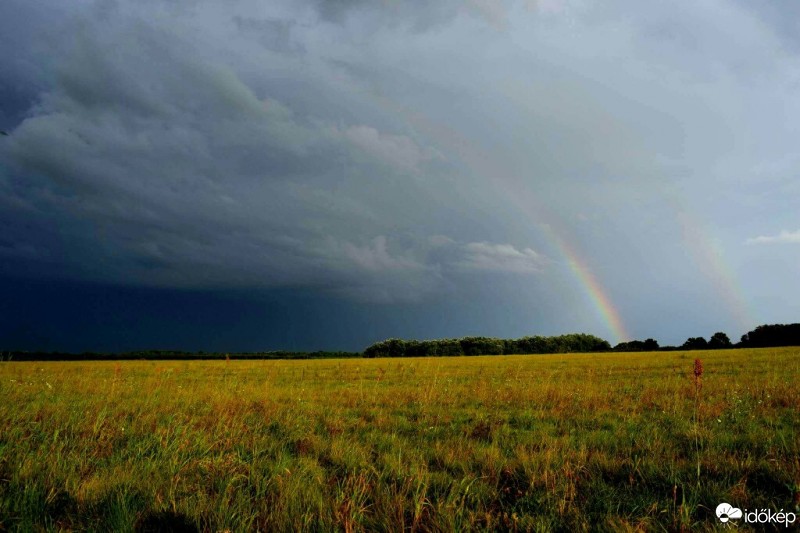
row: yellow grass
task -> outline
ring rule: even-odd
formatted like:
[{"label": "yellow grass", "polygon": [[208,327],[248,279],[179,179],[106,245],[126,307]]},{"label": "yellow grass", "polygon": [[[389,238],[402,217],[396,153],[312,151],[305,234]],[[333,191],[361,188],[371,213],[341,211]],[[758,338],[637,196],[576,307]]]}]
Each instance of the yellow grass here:
[{"label": "yellow grass", "polygon": [[[714,529],[716,505],[724,500],[742,508],[794,509],[800,500],[800,348],[632,354],[575,354],[437,358],[274,361],[4,362],[0,366],[0,529],[106,530],[183,528],[206,531],[341,530],[439,531],[482,529],[555,530],[649,530]],[[703,361],[702,387],[697,399],[693,373],[695,357]]]}]

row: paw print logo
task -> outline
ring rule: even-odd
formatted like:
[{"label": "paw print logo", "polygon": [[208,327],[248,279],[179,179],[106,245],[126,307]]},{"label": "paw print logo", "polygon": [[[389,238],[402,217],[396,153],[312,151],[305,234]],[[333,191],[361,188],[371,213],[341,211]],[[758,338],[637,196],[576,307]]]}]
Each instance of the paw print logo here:
[{"label": "paw print logo", "polygon": [[719,504],[716,508],[716,515],[720,521],[720,522],[725,523],[732,519],[738,519],[742,517],[742,513],[741,509],[735,507],[725,502]]}]

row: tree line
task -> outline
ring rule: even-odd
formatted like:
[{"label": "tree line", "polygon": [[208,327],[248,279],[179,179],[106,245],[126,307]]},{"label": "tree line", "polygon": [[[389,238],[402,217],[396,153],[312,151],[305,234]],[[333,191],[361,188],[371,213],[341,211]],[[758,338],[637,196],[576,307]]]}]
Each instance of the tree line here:
[{"label": "tree line", "polygon": [[707,340],[703,337],[690,337],[680,346],[661,346],[652,338],[622,342],[612,348],[608,341],[590,334],[575,333],[557,336],[529,336],[516,339],[505,339],[489,337],[469,337],[418,341],[414,340],[390,339],[372,344],[362,352],[336,351],[315,351],[311,352],[283,351],[239,352],[235,353],[167,350],[148,350],[119,353],[93,352],[74,353],[31,351],[0,351],[0,361],[67,361],[90,360],[213,360],[236,359],[324,359],[329,358],[443,356],[567,353],[574,352],[628,352],[694,350],[791,346],[800,346],[800,323],[761,325],[742,336],[740,342],[733,344],[725,332],[716,332]]},{"label": "tree line", "polygon": [[767,347],[790,346],[800,346],[800,323],[784,324],[762,325],[749,332],[741,337],[741,341],[738,345],[744,347]]},{"label": "tree line", "polygon": [[721,349],[734,347],[729,338],[724,332],[717,332],[712,335],[708,341],[703,337],[690,337],[680,346],[660,346],[656,340],[650,338],[644,341],[634,340],[617,344],[613,349],[617,352],[632,352],[663,351],[709,349]]},{"label": "tree line", "polygon": [[637,340],[620,343],[614,347],[614,351],[663,351],[686,350],[706,350],[736,348],[746,348],[792,346],[800,346],[800,323],[784,324],[762,325],[743,335],[738,343],[733,343],[725,332],[716,332],[707,340],[703,337],[690,337],[681,346],[659,346],[658,342],[653,339],[642,341]]},{"label": "tree line", "polygon": [[489,337],[465,337],[457,339],[415,340],[406,340],[394,338],[372,344],[364,350],[364,357],[417,357],[430,356],[497,355],[541,353],[595,352],[611,351],[611,346],[607,341],[590,334],[575,333],[551,337],[537,336],[525,337],[517,339],[505,339]]},{"label": "tree line", "polygon": [[622,342],[612,348],[609,342],[593,335],[576,333],[558,336],[530,336],[517,339],[505,339],[490,337],[471,337],[430,340],[407,340],[394,338],[375,343],[366,348],[363,353],[363,357],[412,357],[478,355],[541,354],[580,352],[632,352],[723,349],[745,347],[800,346],[800,324],[778,325],[761,325],[741,337],[741,341],[734,344],[725,332],[717,332],[711,335],[707,341],[705,337],[690,337],[681,346],[660,346],[658,342],[652,338]]}]

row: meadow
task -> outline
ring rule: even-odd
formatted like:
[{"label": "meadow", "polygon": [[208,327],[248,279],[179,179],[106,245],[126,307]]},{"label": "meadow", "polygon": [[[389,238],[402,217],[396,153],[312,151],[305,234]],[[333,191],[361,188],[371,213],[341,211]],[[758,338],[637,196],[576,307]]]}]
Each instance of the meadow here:
[{"label": "meadow", "polygon": [[[0,372],[0,531],[454,531],[493,529],[511,531],[668,531],[720,529],[713,510],[723,500],[739,507],[796,510],[800,500],[800,347],[679,352],[284,361],[2,362]],[[697,384],[693,371],[695,357],[702,360],[704,373]]]}]

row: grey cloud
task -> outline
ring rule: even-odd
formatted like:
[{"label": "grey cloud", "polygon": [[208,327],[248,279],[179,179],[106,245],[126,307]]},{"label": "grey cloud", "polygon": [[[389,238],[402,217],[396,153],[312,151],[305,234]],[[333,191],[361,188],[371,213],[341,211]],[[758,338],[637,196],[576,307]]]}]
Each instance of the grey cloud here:
[{"label": "grey cloud", "polygon": [[796,244],[800,243],[800,230],[792,231],[783,230],[779,234],[770,236],[760,236],[752,238],[748,238],[746,241],[747,244],[787,244],[789,243]]},{"label": "grey cloud", "polygon": [[424,256],[419,254],[416,249],[391,250],[387,238],[382,234],[363,244],[329,239],[325,244],[322,252],[326,257],[328,269],[338,271],[339,275],[335,284],[329,289],[332,293],[363,302],[391,303],[396,302],[417,302],[442,290],[442,281],[441,270],[437,265],[426,262]]},{"label": "grey cloud", "polygon": [[453,290],[452,281],[460,276],[472,274],[542,274],[549,261],[545,256],[529,248],[518,249],[512,245],[481,242],[462,243],[443,235],[430,236],[425,242],[421,240],[404,249],[391,249],[391,243],[386,236],[381,235],[361,245],[346,241],[329,240],[326,244],[324,253],[329,260],[330,268],[341,268],[341,280],[351,277],[335,291],[361,300],[374,301],[414,301]]},{"label": "grey cloud", "polygon": [[417,170],[419,164],[423,161],[431,159],[437,156],[436,152],[430,149],[423,149],[407,136],[383,133],[372,127],[362,125],[352,126],[340,133],[366,152],[384,160],[392,164],[408,170]]},{"label": "grey cloud", "polygon": [[338,24],[356,24],[363,28],[373,31],[383,26],[398,27],[403,27],[415,32],[425,32],[440,26],[452,20],[468,3],[461,0],[445,0],[441,1],[415,0],[408,2],[371,2],[364,0],[315,0],[318,12],[323,20]]},{"label": "grey cloud", "polygon": [[[462,2],[256,1],[21,3],[0,4],[0,43],[19,41],[14,57],[0,57],[0,125],[11,134],[0,138],[0,221],[7,230],[0,241],[3,271],[172,287],[307,287],[365,301],[418,300],[495,277],[510,281],[533,273],[578,306],[584,299],[562,250],[574,250],[621,309],[638,309],[653,300],[683,307],[671,288],[678,282],[690,293],[709,295],[714,269],[703,256],[686,258],[712,237],[748,288],[756,249],[740,246],[755,220],[769,219],[771,227],[797,228],[796,131],[800,110],[796,88],[800,62],[771,11],[724,2],[659,5],[627,1]],[[795,233],[749,238],[752,243],[792,241]],[[703,232],[687,232],[681,216],[692,212]]]},{"label": "grey cloud", "polygon": [[526,274],[541,272],[546,259],[540,254],[530,248],[526,248],[519,250],[509,244],[493,244],[485,242],[466,243],[464,250],[466,257],[459,265],[464,269],[494,272],[504,272]]},{"label": "grey cloud", "polygon": [[408,270],[413,271],[424,270],[424,265],[411,258],[398,257],[394,257],[390,255],[387,249],[387,240],[385,236],[377,236],[370,245],[362,247],[357,246],[350,243],[344,243],[342,251],[344,256],[351,260],[356,265],[363,270],[375,272],[390,270],[395,270],[404,271]]},{"label": "grey cloud", "polygon": [[[368,125],[369,113],[352,125],[316,117],[303,107],[301,114],[271,94],[283,91],[267,67],[260,79],[237,61],[221,62],[212,51],[198,53],[206,44],[196,30],[165,31],[164,24],[148,24],[135,9],[127,17],[112,9],[103,12],[103,24],[84,12],[77,22],[84,30],[65,42],[55,81],[1,149],[9,170],[2,175],[2,185],[7,189],[5,218],[28,219],[34,233],[16,231],[2,251],[19,259],[36,257],[30,239],[40,242],[40,255],[61,266],[57,275],[118,283],[177,287],[240,287],[311,286],[364,300],[413,299],[430,292],[441,282],[437,265],[425,263],[425,256],[391,255],[382,232],[396,225],[395,212],[410,211],[427,203],[416,199],[414,208],[397,196],[383,198],[380,182],[389,179],[399,187],[422,170],[422,166],[439,155],[408,136]],[[247,55],[247,32],[284,34],[288,26],[251,23],[235,18],[247,31],[236,52]],[[25,214],[24,205],[48,216]],[[280,52],[296,52],[283,46],[270,46]],[[324,85],[312,89],[322,95],[329,89]],[[195,49],[186,43],[196,36]]]},{"label": "grey cloud", "polygon": [[237,16],[233,19],[239,29],[246,33],[252,33],[260,44],[270,50],[281,53],[298,54],[305,52],[305,47],[293,37],[293,31],[297,23],[291,20],[273,19],[246,18]]}]

